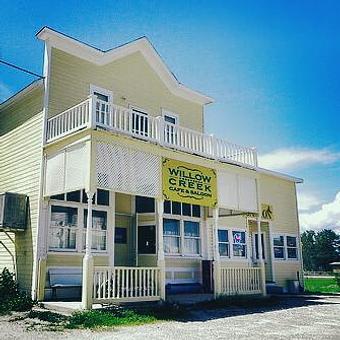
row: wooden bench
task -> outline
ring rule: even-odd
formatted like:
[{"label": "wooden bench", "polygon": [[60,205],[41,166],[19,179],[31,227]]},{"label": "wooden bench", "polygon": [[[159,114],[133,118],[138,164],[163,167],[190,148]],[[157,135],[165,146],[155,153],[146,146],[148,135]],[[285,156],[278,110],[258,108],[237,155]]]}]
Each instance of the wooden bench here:
[{"label": "wooden bench", "polygon": [[60,267],[56,268],[49,268],[49,278],[50,286],[52,290],[52,299],[57,299],[57,289],[64,289],[77,288],[81,289],[82,285],[82,268],[80,267],[69,268],[69,267]]}]

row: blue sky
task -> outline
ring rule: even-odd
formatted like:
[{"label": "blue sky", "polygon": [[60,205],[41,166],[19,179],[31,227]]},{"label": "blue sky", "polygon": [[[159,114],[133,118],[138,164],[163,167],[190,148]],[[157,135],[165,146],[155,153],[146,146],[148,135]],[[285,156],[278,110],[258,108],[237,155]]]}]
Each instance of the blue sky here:
[{"label": "blue sky", "polygon": [[[313,226],[340,225],[340,62],[340,1],[191,1],[126,1],[6,1],[1,3],[0,58],[27,68],[37,73],[42,73],[43,45],[33,36],[42,26],[47,25],[83,41],[103,49],[108,49],[143,35],[150,39],[169,67],[183,84],[212,96],[216,102],[206,108],[206,131],[234,142],[257,147],[262,165],[305,178],[305,183],[299,187],[299,201],[302,224]],[[34,78],[0,66],[0,100],[5,99]]]}]

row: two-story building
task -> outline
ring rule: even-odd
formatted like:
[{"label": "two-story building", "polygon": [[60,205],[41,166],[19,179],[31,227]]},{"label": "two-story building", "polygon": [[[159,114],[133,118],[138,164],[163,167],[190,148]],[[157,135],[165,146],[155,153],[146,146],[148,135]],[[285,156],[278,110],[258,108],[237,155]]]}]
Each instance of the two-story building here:
[{"label": "two-story building", "polygon": [[[247,294],[266,294],[266,286],[286,287],[288,280],[302,280],[301,254],[296,193],[296,184],[300,179],[258,167],[256,149],[234,144],[204,132],[204,106],[213,102],[211,98],[186,87],[177,80],[145,37],[107,51],[97,49],[45,26],[36,35],[45,45],[43,79],[34,82],[0,105],[0,192],[4,192],[0,201],[0,268],[7,267],[15,272],[21,288],[31,291],[38,300],[80,298],[84,308],[90,308],[95,301],[101,303],[162,300],[179,293],[226,295]],[[14,222],[25,210],[26,201],[27,218],[25,223]],[[6,218],[6,211],[12,211],[12,220]]]}]

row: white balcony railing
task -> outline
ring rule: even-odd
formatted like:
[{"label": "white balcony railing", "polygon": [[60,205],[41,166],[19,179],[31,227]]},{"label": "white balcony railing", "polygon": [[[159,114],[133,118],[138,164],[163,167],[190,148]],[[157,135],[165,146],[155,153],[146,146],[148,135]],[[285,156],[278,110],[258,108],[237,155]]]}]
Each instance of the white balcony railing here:
[{"label": "white balcony railing", "polygon": [[146,140],[171,148],[213,159],[225,162],[253,167],[257,167],[257,156],[256,149],[242,146],[231,143],[219,138],[167,122],[160,116],[156,117],[148,116],[142,113],[130,109],[97,99],[95,96],[91,96],[81,103],[49,119],[47,123],[47,132],[46,141],[50,142],[85,128],[94,128],[98,127],[115,132]]},{"label": "white balcony railing", "polygon": [[108,303],[120,301],[141,301],[160,300],[160,269],[156,267],[97,267],[94,269],[93,284],[93,298],[94,302]]}]

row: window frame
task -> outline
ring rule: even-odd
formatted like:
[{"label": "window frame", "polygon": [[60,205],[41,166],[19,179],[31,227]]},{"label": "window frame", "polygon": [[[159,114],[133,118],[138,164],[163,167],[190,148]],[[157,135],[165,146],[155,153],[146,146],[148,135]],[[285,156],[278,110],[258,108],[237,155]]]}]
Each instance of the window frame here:
[{"label": "window frame", "polygon": [[[218,231],[226,231],[227,233],[228,242],[223,241],[219,241],[219,239],[217,235],[218,241],[217,239],[219,255],[222,259],[230,259],[231,257],[231,249],[230,244],[231,244],[230,240],[229,229],[225,227],[218,227]],[[222,244],[226,244],[228,248],[228,255],[222,255],[220,252],[219,245]]]},{"label": "window frame", "polygon": [[[164,215],[163,213],[163,222],[165,218],[166,219],[176,220],[179,221],[180,232],[179,235],[180,243],[179,247],[180,249],[179,253],[165,253],[164,252],[165,256],[176,257],[182,257],[193,258],[202,257],[202,223],[201,218],[185,216],[178,215],[174,215],[165,213]],[[199,239],[198,236],[199,242],[199,253],[197,254],[192,254],[184,252],[184,242],[185,238],[184,231],[184,223],[185,221],[198,223],[199,231]],[[163,230],[163,240],[165,236],[166,237],[164,234],[164,228]]]},{"label": "window frame", "polygon": [[90,95],[94,95],[95,92],[99,93],[108,97],[108,102],[109,104],[113,102],[113,93],[112,91],[93,84],[90,84]]},{"label": "window frame", "polygon": [[[299,238],[297,234],[285,233],[276,233],[272,235],[272,257],[273,261],[282,262],[282,261],[295,262],[300,261],[300,250],[299,252],[300,247]],[[280,237],[282,236],[283,238],[283,246],[276,246],[279,247],[283,247],[284,251],[284,258],[277,258],[275,257],[274,246],[275,248],[274,242],[274,238],[276,237]],[[296,247],[289,247],[287,244],[287,236],[290,237],[294,237],[296,240]],[[288,258],[288,248],[296,248],[296,258]]]},{"label": "window frame", "polygon": [[[83,248],[83,230],[86,229],[84,226],[86,222],[84,219],[84,211],[88,209],[88,204],[83,202],[83,197],[84,193],[83,189],[79,189],[80,191],[80,202],[68,201],[66,200],[67,196],[67,193],[62,193],[64,196],[64,200],[50,198],[49,201],[47,217],[48,221],[48,231],[52,230],[51,229],[52,206],[60,206],[65,207],[76,208],[78,212],[78,219],[76,228],[76,245],[75,249],[53,248],[50,247],[50,236],[48,237],[47,244],[47,252],[53,254],[84,254],[85,250]],[[110,217],[111,208],[113,203],[109,193],[109,205],[97,205],[97,195],[95,195],[95,199],[91,209],[99,211],[105,211],[107,214],[106,244],[106,250],[100,250],[92,249],[92,253],[98,256],[102,255],[105,256],[109,255],[109,238],[111,234],[112,225],[110,223]]]},{"label": "window frame", "polygon": [[162,116],[165,122],[165,117],[167,116],[175,119],[175,123],[174,124],[169,122],[166,123],[172,124],[178,126],[179,124],[179,115],[176,113],[172,111],[162,108],[161,111]]},{"label": "window frame", "polygon": [[[249,253],[250,255],[248,237],[249,233],[248,233],[246,228],[237,226],[233,227],[227,226],[218,226],[218,230],[227,230],[228,234],[229,246],[229,256],[221,255],[220,256],[221,260],[224,261],[233,261],[246,262],[250,260]],[[243,244],[245,247],[245,256],[243,257],[238,256],[234,256],[233,247],[234,243],[233,240],[233,231],[240,232],[244,232],[245,234],[245,243]]]},{"label": "window frame", "polygon": [[[261,237],[261,243],[262,241],[262,235],[263,237],[263,242],[262,247],[263,255],[262,260],[266,263],[268,255],[266,240],[266,233],[265,231],[261,231],[260,233]],[[256,235],[258,235],[258,233],[257,231],[252,233],[252,240],[253,248],[252,246],[253,260],[255,262],[259,262],[260,258],[257,258],[256,253]]]},{"label": "window frame", "polygon": [[[131,118],[132,122],[132,127],[131,127],[133,135],[142,138],[148,138],[150,134],[149,128],[149,124],[148,126],[150,116],[148,110],[145,109],[141,107],[137,106],[133,104],[129,104],[128,107],[131,110],[132,114]],[[145,124],[144,127],[143,133],[139,133],[135,131],[137,131],[136,125],[135,127],[136,121],[134,121],[134,111],[139,113],[140,114],[144,114],[146,117],[146,119],[145,119],[147,123],[146,126],[146,130],[145,128]],[[141,131],[141,129],[138,130]]]}]

